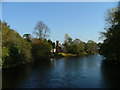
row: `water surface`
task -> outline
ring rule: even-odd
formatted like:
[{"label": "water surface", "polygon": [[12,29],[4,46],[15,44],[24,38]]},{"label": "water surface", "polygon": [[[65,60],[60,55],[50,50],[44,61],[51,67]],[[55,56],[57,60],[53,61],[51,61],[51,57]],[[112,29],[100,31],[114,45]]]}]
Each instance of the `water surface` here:
[{"label": "water surface", "polygon": [[118,68],[107,67],[102,63],[103,61],[103,56],[99,55],[87,55],[89,56],[77,57],[68,57],[57,59],[52,59],[48,61],[44,62],[35,63],[27,64],[23,65],[8,69],[3,71],[2,75],[3,83],[2,83],[3,88],[104,88],[119,87],[120,76],[120,72],[118,69]]}]

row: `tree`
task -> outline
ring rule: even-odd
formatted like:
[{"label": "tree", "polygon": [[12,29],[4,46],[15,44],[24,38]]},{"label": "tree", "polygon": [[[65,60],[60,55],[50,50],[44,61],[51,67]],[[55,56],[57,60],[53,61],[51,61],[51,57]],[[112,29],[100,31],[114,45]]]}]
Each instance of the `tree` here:
[{"label": "tree", "polygon": [[42,22],[43,21],[39,21],[36,25],[34,30],[36,31],[34,32],[39,39],[44,39],[49,36],[50,30],[47,25]]},{"label": "tree", "polygon": [[64,52],[70,53],[73,54],[81,55],[86,54],[85,47],[85,43],[80,40],[77,38],[75,40],[71,40],[73,39],[67,34],[65,34],[65,40],[63,45],[64,47]]},{"label": "tree", "polygon": [[23,37],[24,38],[29,42],[31,42],[32,36],[29,34],[24,34]]},{"label": "tree", "polygon": [[71,48],[71,52],[74,54],[78,54],[76,55],[82,54],[85,50],[85,48],[83,42],[77,38],[73,41],[73,43]]},{"label": "tree", "polygon": [[31,44],[29,43],[21,37],[18,33],[11,29],[10,30],[10,26],[8,26],[6,22],[2,22],[2,53],[3,51],[2,55],[2,59],[3,67],[8,67],[13,66],[18,64],[32,61],[31,48]]},{"label": "tree", "polygon": [[35,60],[40,60],[49,58],[50,54],[51,56],[51,51],[52,47],[47,41],[40,39],[34,39],[32,45],[32,54]]},{"label": "tree", "polygon": [[65,40],[63,44],[64,48],[64,52],[70,53],[68,52],[72,51],[70,49],[73,42],[71,37],[67,34],[65,34]]},{"label": "tree", "polygon": [[120,41],[119,43],[120,37],[120,3],[119,1],[118,7],[117,7],[108,11],[111,13],[108,13],[108,17],[109,17],[106,22],[108,23],[108,26],[105,28],[106,32],[102,32],[102,37],[104,37],[104,40],[102,46],[101,44],[101,48],[100,50],[101,54],[105,56],[107,61],[108,61],[116,63],[120,63],[120,55],[119,57],[120,53]]},{"label": "tree", "polygon": [[49,38],[48,42],[52,47],[53,50],[55,47],[55,42],[52,42]]},{"label": "tree", "polygon": [[65,42],[69,43],[67,44],[72,44],[72,38],[67,34],[65,34]]},{"label": "tree", "polygon": [[91,40],[90,39],[87,43],[87,45],[86,52],[90,54],[94,54],[98,53],[99,45],[98,47],[97,43]]}]

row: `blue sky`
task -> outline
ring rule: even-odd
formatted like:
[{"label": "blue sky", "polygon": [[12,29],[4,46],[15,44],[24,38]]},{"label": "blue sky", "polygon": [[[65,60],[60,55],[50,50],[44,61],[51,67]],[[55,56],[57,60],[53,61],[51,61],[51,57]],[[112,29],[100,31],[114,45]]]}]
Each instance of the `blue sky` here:
[{"label": "blue sky", "polygon": [[51,30],[50,36],[49,38],[54,41],[58,40],[62,43],[64,40],[64,36],[67,32],[73,39],[78,38],[83,41],[87,42],[89,40],[93,40],[97,42],[99,42],[100,32],[104,31],[105,23],[106,11],[110,8],[116,7],[117,3],[113,2],[71,2],[33,2],[3,2],[2,5],[2,20],[5,20],[9,24],[11,28],[15,30],[21,35],[26,34],[26,33],[33,34],[34,28],[36,24],[38,21],[42,21],[46,24],[48,25],[48,26]]}]

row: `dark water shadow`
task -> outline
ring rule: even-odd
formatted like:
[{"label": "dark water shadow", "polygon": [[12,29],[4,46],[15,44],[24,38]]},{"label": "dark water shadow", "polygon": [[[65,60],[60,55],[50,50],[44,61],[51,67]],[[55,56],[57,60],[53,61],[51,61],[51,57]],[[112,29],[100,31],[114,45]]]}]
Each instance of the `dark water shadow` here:
[{"label": "dark water shadow", "polygon": [[115,65],[107,63],[103,60],[103,62],[101,64],[101,70],[102,76],[104,80],[104,81],[108,86],[110,88],[120,88],[120,65]]},{"label": "dark water shadow", "polygon": [[[33,85],[29,85],[27,86],[26,83],[29,82],[30,82],[33,84],[32,82],[34,82],[34,80],[29,81],[31,80],[29,79],[32,79],[34,76],[37,80],[37,77],[35,75],[37,74],[42,75],[38,72],[42,70],[43,72],[46,71],[46,72],[51,70],[49,70],[51,66],[51,62],[50,60],[46,60],[44,61],[40,61],[39,63],[39,61],[31,63],[28,63],[23,65],[19,65],[15,67],[10,68],[2,70],[2,88],[19,88],[26,87],[35,86]],[[44,77],[46,77],[45,74],[44,74]],[[43,77],[43,76],[39,76],[39,77]]]}]

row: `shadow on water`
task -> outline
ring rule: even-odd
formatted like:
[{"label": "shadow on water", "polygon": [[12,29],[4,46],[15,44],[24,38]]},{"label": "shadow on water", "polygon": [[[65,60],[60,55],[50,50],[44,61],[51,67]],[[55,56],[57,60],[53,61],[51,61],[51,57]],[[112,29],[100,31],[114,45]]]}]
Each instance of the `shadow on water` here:
[{"label": "shadow on water", "polygon": [[105,83],[111,88],[120,88],[120,65],[115,65],[107,63],[103,60],[103,61],[101,65],[101,72]]},{"label": "shadow on water", "polygon": [[12,87],[17,88],[19,84],[20,84],[29,78],[29,74],[31,73],[31,68],[30,64],[28,65],[27,66],[27,67],[23,65],[21,66],[14,67],[7,69],[3,70],[2,73],[2,88],[14,88]]},{"label": "shadow on water", "polygon": [[[34,82],[36,82],[32,79],[36,78],[36,79],[38,78],[34,75],[36,74],[39,75],[40,78],[41,77],[46,77],[44,71],[47,71],[45,72],[49,71],[49,70],[51,66],[50,60],[47,60],[47,61],[31,63],[26,64],[17,66],[15,67],[9,68],[2,71],[2,88],[19,88],[26,87],[24,88],[29,87],[29,88],[33,86],[34,86]],[[40,71],[42,70],[44,74],[44,76],[40,76],[40,74],[41,75],[39,71]],[[30,84],[26,85],[26,83],[27,83],[30,82]]]}]

